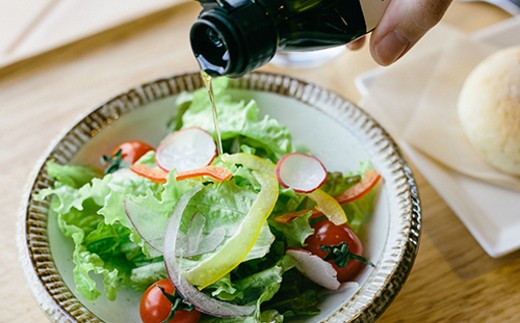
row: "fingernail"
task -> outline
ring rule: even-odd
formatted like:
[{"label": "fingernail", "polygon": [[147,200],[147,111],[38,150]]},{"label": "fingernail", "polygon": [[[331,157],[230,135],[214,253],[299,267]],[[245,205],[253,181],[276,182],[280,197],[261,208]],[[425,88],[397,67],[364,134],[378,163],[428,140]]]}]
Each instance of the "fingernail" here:
[{"label": "fingernail", "polygon": [[396,30],[393,30],[385,35],[376,45],[375,52],[378,58],[380,64],[385,65],[391,64],[401,57],[408,49],[410,45],[410,41],[406,37]]}]

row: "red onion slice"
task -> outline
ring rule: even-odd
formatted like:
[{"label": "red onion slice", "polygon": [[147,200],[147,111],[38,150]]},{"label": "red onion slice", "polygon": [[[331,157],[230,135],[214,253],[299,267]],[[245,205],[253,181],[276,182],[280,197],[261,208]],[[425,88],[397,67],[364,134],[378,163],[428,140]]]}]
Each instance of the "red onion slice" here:
[{"label": "red onion slice", "polygon": [[257,307],[253,305],[248,306],[244,306],[232,304],[220,301],[209,296],[199,290],[182,277],[181,270],[177,261],[177,239],[182,216],[191,198],[201,190],[203,186],[198,186],[181,197],[172,215],[169,220],[165,235],[164,254],[165,267],[169,278],[183,299],[194,306],[199,311],[217,317],[238,317],[251,315]]}]

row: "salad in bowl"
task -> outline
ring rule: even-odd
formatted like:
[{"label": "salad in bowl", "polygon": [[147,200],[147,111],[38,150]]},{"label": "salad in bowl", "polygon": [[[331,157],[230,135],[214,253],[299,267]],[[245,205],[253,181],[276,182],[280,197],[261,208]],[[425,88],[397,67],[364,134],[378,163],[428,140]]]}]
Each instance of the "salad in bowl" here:
[{"label": "salad in bowl", "polygon": [[[136,115],[123,126],[123,118],[89,133],[94,137],[65,161],[59,154],[49,154],[39,171],[49,183],[31,190],[30,201],[47,207],[51,255],[70,253],[56,265],[71,292],[84,308],[80,314],[109,321],[119,318],[125,321],[162,322],[281,322],[291,320],[310,321],[377,317],[388,304],[387,291],[405,282],[395,273],[407,274],[415,255],[414,244],[392,234],[418,235],[419,211],[411,175],[399,155],[374,155],[359,143],[350,149],[341,147],[332,158],[321,149],[315,152],[316,141],[294,140],[294,133],[305,132],[307,137],[316,137],[312,129],[294,130],[295,121],[285,124],[263,112],[264,97],[248,98],[246,93],[234,92],[236,80],[218,78],[213,83],[219,122],[215,125],[206,88],[178,89],[174,98],[167,96],[174,112],[159,118],[162,130],[144,135],[146,129],[139,129],[140,118]],[[400,260],[388,259],[389,246],[396,243],[403,248]],[[399,179],[388,164],[406,168]],[[160,104],[160,110],[168,109],[165,101],[147,102],[147,105]],[[373,299],[368,303],[362,300],[365,288]],[[380,147],[375,150],[395,150],[393,145]],[[391,218],[396,211],[403,212],[395,221]],[[360,141],[355,135],[344,143]],[[348,153],[360,155],[341,160]],[[395,223],[407,223],[398,229]],[[403,195],[410,200],[403,204]]]}]

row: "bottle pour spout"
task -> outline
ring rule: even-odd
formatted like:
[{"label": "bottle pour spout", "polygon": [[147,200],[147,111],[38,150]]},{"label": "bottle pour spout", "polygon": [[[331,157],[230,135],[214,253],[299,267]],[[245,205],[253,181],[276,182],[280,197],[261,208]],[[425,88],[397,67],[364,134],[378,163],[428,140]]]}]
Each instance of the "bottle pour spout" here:
[{"label": "bottle pour spout", "polygon": [[275,54],[278,41],[276,27],[270,16],[251,1],[240,1],[234,8],[227,1],[226,5],[214,4],[206,6],[192,26],[190,33],[190,38],[192,50],[202,70],[212,76],[222,76],[239,77],[267,63]]},{"label": "bottle pour spout", "polygon": [[225,36],[215,23],[207,20],[199,20],[193,24],[191,31],[192,49],[197,60],[202,70],[212,76],[216,76],[228,74],[232,70],[234,69],[230,61],[228,45]]}]

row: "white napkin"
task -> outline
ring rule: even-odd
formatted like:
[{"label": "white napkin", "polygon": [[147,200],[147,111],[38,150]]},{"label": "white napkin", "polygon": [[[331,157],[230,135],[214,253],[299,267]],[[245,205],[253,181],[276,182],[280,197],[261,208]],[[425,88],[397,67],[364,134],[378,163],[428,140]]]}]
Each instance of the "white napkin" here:
[{"label": "white napkin", "polygon": [[[442,197],[490,256],[498,257],[520,248],[520,196],[515,178],[506,176],[506,180],[502,181],[504,175],[496,173],[495,169],[490,169],[491,179],[487,177],[487,166],[472,150],[461,135],[456,114],[452,113],[460,85],[467,70],[490,52],[520,43],[520,16],[486,28],[469,36],[442,24],[436,27],[408,54],[392,66],[371,71],[358,77],[356,83],[364,97],[359,104],[379,121],[391,134],[410,159]],[[468,170],[460,166],[464,163],[470,164]],[[470,170],[477,173],[470,175]]]},{"label": "white napkin", "polygon": [[457,113],[457,102],[459,93],[468,74],[486,57],[500,48],[500,46],[484,43],[446,26],[442,26],[431,32],[437,34],[422,41],[430,45],[429,50],[421,49],[419,53],[411,53],[403,61],[388,68],[375,79],[369,88],[369,94],[361,103],[369,112],[374,114],[394,136],[401,139],[434,160],[453,170],[493,185],[497,185],[520,191],[520,178],[503,173],[490,166],[473,148],[467,139],[461,127]]}]

